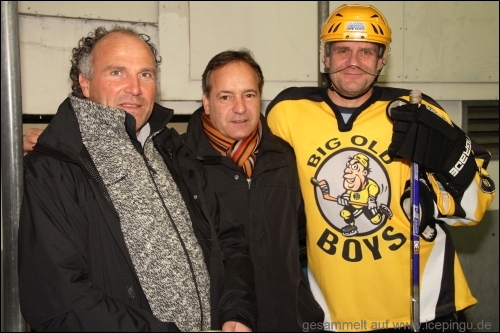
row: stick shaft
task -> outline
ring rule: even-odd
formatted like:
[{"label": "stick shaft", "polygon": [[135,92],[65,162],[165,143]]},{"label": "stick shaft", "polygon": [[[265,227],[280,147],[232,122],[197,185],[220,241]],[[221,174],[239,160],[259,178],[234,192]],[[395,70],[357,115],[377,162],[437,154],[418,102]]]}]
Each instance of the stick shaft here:
[{"label": "stick shaft", "polygon": [[419,183],[418,179],[419,175],[419,165],[416,163],[412,163],[412,184],[411,189],[412,211],[411,217],[412,239],[411,277],[412,288],[411,303],[411,312],[412,328],[414,332],[418,332],[420,324],[420,281],[419,277],[420,271],[420,258],[419,254],[420,250],[419,231]]},{"label": "stick shaft", "polygon": [[[419,187],[419,166],[416,162],[412,162],[411,167],[411,237],[412,241],[411,260],[411,319],[412,329],[414,332],[418,332],[420,328],[420,258],[419,254],[420,250],[419,229],[420,220]],[[421,92],[415,90],[410,92],[410,103],[415,104],[421,104]]]}]

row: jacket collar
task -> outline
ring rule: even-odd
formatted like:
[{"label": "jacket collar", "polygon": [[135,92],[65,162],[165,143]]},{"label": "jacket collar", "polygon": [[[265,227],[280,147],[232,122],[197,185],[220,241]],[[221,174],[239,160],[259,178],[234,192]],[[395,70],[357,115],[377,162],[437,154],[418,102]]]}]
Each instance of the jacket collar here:
[{"label": "jacket collar", "polygon": [[[77,118],[69,97],[61,103],[55,116],[39,137],[37,145],[42,145],[48,148],[60,151],[69,154],[78,154],[82,151],[83,146]],[[164,129],[173,116],[173,110],[164,107],[155,103],[152,114],[149,120],[152,134]],[[125,122],[127,127],[131,126],[135,126],[135,120],[131,115],[127,113]]]}]

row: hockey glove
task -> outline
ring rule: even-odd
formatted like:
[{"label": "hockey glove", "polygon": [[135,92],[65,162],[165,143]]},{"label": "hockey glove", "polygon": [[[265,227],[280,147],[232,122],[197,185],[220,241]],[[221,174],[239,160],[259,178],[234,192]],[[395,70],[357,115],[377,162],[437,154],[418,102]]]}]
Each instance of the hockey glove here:
[{"label": "hockey glove", "polygon": [[470,184],[476,172],[476,165],[471,148],[472,144],[470,138],[459,128],[446,120],[440,115],[429,107],[422,104],[406,104],[390,109],[390,116],[394,122],[392,140],[388,152],[392,158],[403,158],[419,164],[428,171],[435,173],[436,178],[440,181],[446,190],[454,196],[460,196]]},{"label": "hockey glove", "polygon": [[349,194],[345,193],[337,197],[337,203],[342,206],[348,206],[349,204],[350,197]]},{"label": "hockey glove", "polygon": [[[429,185],[425,179],[419,176],[419,212],[420,216],[419,231],[420,236],[425,240],[429,242],[434,241],[437,233],[436,231],[435,220],[433,215],[434,211],[434,203],[432,193]],[[400,200],[400,204],[409,221],[411,221],[411,217],[410,212],[412,211],[411,198],[411,190],[410,181],[406,181],[405,188]]]}]

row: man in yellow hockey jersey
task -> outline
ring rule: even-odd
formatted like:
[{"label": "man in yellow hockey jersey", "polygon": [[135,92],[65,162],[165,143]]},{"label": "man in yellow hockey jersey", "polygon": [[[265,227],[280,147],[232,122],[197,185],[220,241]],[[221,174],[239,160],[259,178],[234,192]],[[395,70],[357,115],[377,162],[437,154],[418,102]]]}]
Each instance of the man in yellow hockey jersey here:
[{"label": "man in yellow hockey jersey", "polygon": [[[333,11],[322,28],[320,62],[322,71],[328,80],[329,87],[292,87],[281,92],[267,107],[266,118],[273,132],[291,144],[295,151],[307,217],[308,276],[314,295],[325,311],[324,329],[342,331],[397,329],[404,323],[410,324],[410,260],[411,232],[409,216],[410,170],[411,161],[420,164],[420,206],[421,210],[420,233],[420,331],[431,330],[441,323],[465,323],[463,311],[477,302],[470,291],[457,257],[451,237],[444,225],[473,225],[480,221],[494,196],[494,185],[486,170],[491,155],[467,136],[451,119],[435,100],[423,93],[421,104],[409,104],[409,90],[375,86],[378,76],[385,65],[390,51],[391,30],[383,14],[371,5],[343,5]],[[368,165],[370,177],[378,187],[377,194],[363,202],[371,205],[373,218],[380,213],[380,220],[366,218],[360,200],[351,205],[353,197],[344,197],[346,161],[357,162],[347,168],[358,167],[358,175],[362,175]],[[343,211],[349,205],[355,208]],[[346,221],[351,227],[346,230]]]}]

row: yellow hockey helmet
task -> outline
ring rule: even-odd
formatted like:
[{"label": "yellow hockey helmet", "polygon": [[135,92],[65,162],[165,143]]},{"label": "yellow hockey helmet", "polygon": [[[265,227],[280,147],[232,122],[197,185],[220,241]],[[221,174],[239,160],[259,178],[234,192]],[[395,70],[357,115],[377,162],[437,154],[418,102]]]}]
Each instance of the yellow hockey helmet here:
[{"label": "yellow hockey helmet", "polygon": [[328,49],[330,42],[347,41],[359,41],[370,42],[384,45],[384,52],[382,56],[384,63],[390,52],[391,34],[391,30],[387,21],[380,11],[371,5],[349,4],[344,4],[331,13],[322,28],[320,37],[321,45],[321,60],[329,54]]}]

